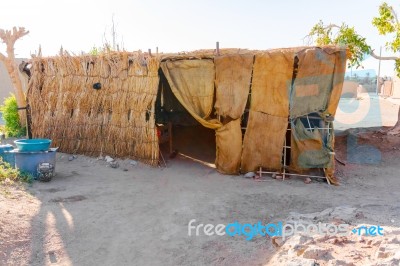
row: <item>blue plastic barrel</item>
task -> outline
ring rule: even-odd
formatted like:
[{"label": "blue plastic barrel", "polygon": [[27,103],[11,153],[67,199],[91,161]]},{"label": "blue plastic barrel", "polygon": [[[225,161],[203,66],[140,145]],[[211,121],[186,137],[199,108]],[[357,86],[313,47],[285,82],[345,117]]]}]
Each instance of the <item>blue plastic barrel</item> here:
[{"label": "blue plastic barrel", "polygon": [[40,163],[51,163],[54,167],[55,169],[56,157],[56,149],[51,149],[47,151],[27,152],[21,152],[18,150],[13,150],[12,152],[14,153],[15,157],[15,167],[19,169],[21,171],[28,173],[32,175],[36,178],[38,175],[37,169]]},{"label": "blue plastic barrel", "polygon": [[9,163],[12,166],[10,167],[15,167],[15,158],[14,153],[10,152],[15,148],[12,145],[8,144],[4,145],[0,145],[0,157],[2,157],[2,160],[5,162]]}]

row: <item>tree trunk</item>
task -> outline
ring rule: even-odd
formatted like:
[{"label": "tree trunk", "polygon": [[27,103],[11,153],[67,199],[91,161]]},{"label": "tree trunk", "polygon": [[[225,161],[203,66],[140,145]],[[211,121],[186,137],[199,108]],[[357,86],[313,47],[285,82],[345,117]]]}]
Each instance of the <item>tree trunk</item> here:
[{"label": "tree trunk", "polygon": [[400,106],[399,109],[398,114],[398,118],[397,122],[393,128],[388,131],[388,134],[392,135],[396,135],[400,134]]},{"label": "tree trunk", "polygon": [[[6,51],[7,53],[7,57],[0,53],[0,59],[4,64],[8,72],[11,79],[13,86],[14,84],[15,95],[18,107],[21,108],[26,107],[26,100],[18,70],[18,67],[15,60],[14,47],[15,42],[20,38],[24,36],[30,32],[22,28],[17,28],[15,27],[11,30],[6,30],[0,29],[0,38],[4,44],[5,43],[7,47]],[[21,110],[17,113],[19,113],[19,117],[21,126],[25,127],[27,123],[26,116],[26,110]]]},{"label": "tree trunk", "polygon": [[[4,63],[9,74],[11,80],[14,87],[15,95],[18,107],[26,107],[26,100],[21,80],[19,76],[18,69],[17,64],[16,66],[15,58],[9,58],[2,62]],[[26,125],[26,110],[20,110],[18,111],[19,115],[19,118],[21,126],[25,127]]]}]

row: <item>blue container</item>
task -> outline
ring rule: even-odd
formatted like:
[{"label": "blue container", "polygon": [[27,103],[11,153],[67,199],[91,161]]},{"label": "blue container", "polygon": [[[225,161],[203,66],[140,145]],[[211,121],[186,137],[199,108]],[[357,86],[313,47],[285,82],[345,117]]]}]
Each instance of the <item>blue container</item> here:
[{"label": "blue container", "polygon": [[12,145],[8,144],[4,145],[0,145],[0,157],[2,157],[2,160],[5,162],[9,163],[12,166],[10,167],[15,167],[15,158],[14,153],[10,152],[15,148]]},{"label": "blue container", "polygon": [[39,164],[44,163],[48,163],[52,164],[55,169],[56,159],[56,147],[55,149],[51,149],[47,151],[29,152],[22,152],[16,149],[11,152],[15,155],[15,167],[22,171],[30,174],[34,176],[35,178],[38,177],[38,168]]},{"label": "blue container", "polygon": [[51,142],[51,140],[49,139],[21,139],[14,141],[14,142],[21,153],[22,152],[46,151],[49,149]]}]

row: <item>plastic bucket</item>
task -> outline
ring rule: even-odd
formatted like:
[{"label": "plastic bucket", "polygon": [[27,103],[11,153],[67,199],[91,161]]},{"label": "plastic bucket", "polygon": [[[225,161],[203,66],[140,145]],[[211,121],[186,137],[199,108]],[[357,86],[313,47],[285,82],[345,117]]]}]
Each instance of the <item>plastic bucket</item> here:
[{"label": "plastic bucket", "polygon": [[14,142],[19,150],[20,152],[39,151],[46,151],[49,149],[51,142],[51,140],[49,139],[21,139],[14,141]]},{"label": "plastic bucket", "polygon": [[12,152],[15,156],[15,167],[19,169],[20,171],[28,173],[32,175],[36,178],[38,177],[38,168],[39,164],[44,163],[49,163],[53,165],[55,170],[56,160],[56,149],[51,149],[47,151],[29,152],[22,152],[18,150],[13,150]]},{"label": "plastic bucket", "polygon": [[10,167],[15,167],[15,158],[14,153],[10,152],[15,148],[12,145],[8,144],[4,145],[0,145],[0,157],[2,157],[2,160],[5,162],[9,163],[12,166]]}]

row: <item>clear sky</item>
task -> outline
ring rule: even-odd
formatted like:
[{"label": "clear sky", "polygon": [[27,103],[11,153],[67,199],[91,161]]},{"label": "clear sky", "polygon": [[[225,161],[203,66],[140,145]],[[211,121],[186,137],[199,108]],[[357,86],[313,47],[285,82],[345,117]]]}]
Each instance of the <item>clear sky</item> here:
[{"label": "clear sky", "polygon": [[[304,45],[304,37],[315,23],[321,19],[325,22],[339,24],[343,22],[354,26],[361,35],[365,36],[372,47],[378,51],[380,46],[384,46],[386,39],[378,35],[377,31],[371,24],[372,17],[378,14],[378,7],[382,1],[376,0],[355,1],[347,0],[326,1],[322,0],[280,0],[276,1],[248,0],[201,0],[196,1],[188,0],[112,0],[0,0],[0,28],[9,29],[15,26],[22,26],[29,30],[29,34],[17,42],[15,52],[20,57],[29,57],[41,43],[43,55],[56,55],[62,45],[66,50],[77,53],[88,51],[94,46],[102,46],[105,40],[111,42],[111,28],[113,15],[117,33],[117,40],[127,50],[143,50],[159,48],[159,52],[174,52],[213,48],[218,40],[221,48],[238,48],[261,49],[298,46]],[[393,75],[393,63],[387,62],[382,65],[382,75]],[[378,61],[373,58],[366,60],[365,68],[378,68]],[[400,1],[386,1],[400,12]],[[0,45],[0,51],[4,53],[4,45]]]}]

